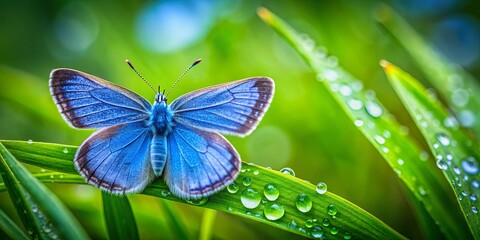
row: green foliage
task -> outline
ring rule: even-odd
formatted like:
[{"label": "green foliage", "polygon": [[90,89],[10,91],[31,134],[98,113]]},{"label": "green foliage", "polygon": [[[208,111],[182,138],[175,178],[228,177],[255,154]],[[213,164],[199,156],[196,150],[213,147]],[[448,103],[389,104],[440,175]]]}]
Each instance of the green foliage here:
[{"label": "green foliage", "polygon": [[478,142],[473,142],[457,124],[449,124],[454,118],[432,93],[428,92],[420,83],[408,74],[387,62],[382,62],[385,70],[394,88],[415,121],[429,145],[432,152],[437,160],[437,165],[443,172],[454,192],[472,233],[476,239],[480,239],[480,219],[476,203],[477,201],[477,196],[480,196],[479,180],[478,176],[480,171],[478,159],[480,156],[478,149]]},{"label": "green foliage", "polygon": [[279,33],[307,62],[317,74],[317,78],[323,83],[354,124],[358,127],[369,141],[373,144],[415,197],[412,201],[419,201],[440,227],[445,235],[452,239],[459,237],[463,239],[468,237],[464,224],[460,224],[463,220],[457,211],[451,211],[451,207],[456,205],[455,200],[449,197],[448,187],[443,179],[441,179],[433,165],[426,162],[420,151],[417,143],[408,135],[402,132],[401,127],[373,94],[360,88],[355,90],[354,85],[359,85],[359,81],[339,66],[334,57],[328,56],[323,52],[319,52],[312,40],[296,33],[293,29],[272,13],[265,9],[260,9],[259,13],[263,20]]},{"label": "green foliage", "polygon": [[129,201],[127,197],[123,196],[114,196],[108,193],[102,192],[103,205],[105,222],[107,226],[109,239],[116,239],[135,240],[139,238],[137,227]]},{"label": "green foliage", "polygon": [[[312,7],[306,3],[284,8],[273,5],[297,29],[304,29],[315,39],[320,40],[340,58],[327,54],[326,48],[319,46],[306,34],[301,34],[266,9],[259,10],[261,18],[291,46],[271,36],[271,32],[254,17],[254,4],[244,1],[238,8],[219,15],[214,29],[194,47],[171,54],[159,54],[135,45],[135,16],[146,6],[136,3],[120,6],[107,1],[65,4],[81,16],[89,17],[82,29],[88,34],[94,26],[101,30],[93,36],[91,46],[81,51],[68,49],[57,40],[64,21],[83,25],[82,17],[65,15],[64,3],[40,4],[10,4],[0,11],[6,30],[0,49],[3,54],[0,65],[0,118],[2,139],[33,139],[77,145],[91,133],[70,129],[59,116],[47,88],[47,70],[57,67],[71,67],[101,76],[139,92],[152,92],[126,67],[119,67],[127,56],[152,83],[168,84],[193,58],[204,57],[203,71],[191,71],[188,84],[179,84],[173,95],[217,83],[259,74],[272,77],[277,84],[275,100],[258,130],[244,140],[230,139],[246,161],[254,161],[259,165],[244,163],[239,177],[232,187],[206,199],[189,203],[172,195],[161,178],[151,184],[143,194],[120,198],[84,186],[85,180],[77,174],[72,162],[77,146],[25,141],[0,141],[0,194],[6,197],[0,199],[0,235],[14,239],[87,238],[86,230],[92,238],[131,239],[158,237],[179,239],[270,238],[387,239],[415,238],[419,228],[427,239],[480,239],[478,204],[480,179],[478,172],[480,121],[465,121],[464,114],[480,120],[480,86],[471,75],[432,50],[401,17],[384,4],[377,8],[377,19],[405,48],[429,82],[439,93],[439,99],[407,73],[385,62],[384,66],[390,82],[403,104],[394,97],[378,66],[371,67],[381,58],[402,58],[401,52],[385,48],[390,42],[370,22],[371,2],[346,1],[333,11],[327,2],[319,1]],[[314,185],[301,179],[328,181],[330,193],[318,194]],[[259,166],[282,167],[286,164],[296,170],[299,178]],[[411,116],[420,133],[399,123]],[[11,21],[26,26],[10,31]],[[409,114],[394,112],[401,105],[405,106]],[[262,133],[263,127],[277,130],[271,135]],[[429,153],[420,149],[428,146],[435,159],[428,159]],[[457,103],[459,94],[468,97],[466,102]],[[348,71],[339,66],[339,58],[348,65]],[[32,35],[38,33],[41,40],[31,43]],[[11,12],[15,14],[16,21],[6,20]],[[359,204],[360,208],[332,192]],[[64,207],[63,202],[75,213],[75,217]],[[279,197],[274,200],[275,189],[279,189]],[[411,210],[407,210],[405,199],[409,201]],[[92,193],[97,194],[90,198],[81,198]],[[411,221],[412,211],[418,222]],[[31,10],[40,7],[42,14]],[[258,204],[253,210],[245,207]],[[53,192],[57,193],[63,201],[59,201]],[[364,88],[382,89],[376,92]],[[72,189],[86,192],[67,192]],[[100,221],[102,208],[104,221]],[[16,7],[22,11],[12,11]]]},{"label": "green foliage", "polygon": [[[271,170],[248,163],[243,163],[241,173],[235,182],[237,189],[231,193],[225,190],[206,199],[193,202],[180,199],[172,195],[162,179],[154,182],[145,190],[144,194],[179,202],[186,203],[226,212],[251,219],[308,237],[323,235],[331,239],[343,239],[345,235],[363,239],[371,238],[392,239],[402,239],[402,236],[373,216],[351,203],[329,192],[322,194],[318,194],[314,185],[290,175]],[[77,178],[65,177],[55,177],[69,172],[73,165],[72,158],[75,151],[64,151],[68,146],[47,143],[31,143],[18,141],[1,141],[7,148],[12,150],[19,161],[27,162],[31,165],[45,167],[50,170],[57,172],[48,178],[39,178],[47,182],[62,183],[75,181]],[[280,194],[277,200],[267,201],[263,191],[266,184],[275,184],[279,189]],[[277,220],[268,220],[266,212],[273,203],[283,207],[284,212]],[[297,205],[297,197],[302,194],[306,194],[311,201],[311,208],[306,212],[299,211]],[[254,193],[258,200],[251,209],[245,208],[245,201],[252,198],[245,198],[247,192]],[[49,167],[43,163],[44,159],[48,159],[50,163]],[[325,219],[330,223],[326,226],[322,224]],[[21,152],[23,148],[27,149],[28,154]],[[331,234],[332,228],[338,230]],[[29,147],[34,144],[36,148]],[[70,166],[65,165],[68,161]]]}]

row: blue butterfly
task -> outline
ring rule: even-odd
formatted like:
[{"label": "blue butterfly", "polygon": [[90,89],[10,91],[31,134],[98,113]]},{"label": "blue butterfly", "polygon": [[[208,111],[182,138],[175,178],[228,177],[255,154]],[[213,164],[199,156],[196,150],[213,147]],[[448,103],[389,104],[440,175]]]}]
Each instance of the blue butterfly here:
[{"label": "blue butterfly", "polygon": [[241,165],[240,156],[233,146],[219,133],[244,137],[254,130],[268,108],[274,93],[274,83],[272,79],[264,77],[255,77],[214,86],[187,93],[169,104],[164,93],[157,92],[153,105],[137,94],[127,89],[97,77],[71,69],[54,69],[50,76],[50,91],[61,114],[67,123],[75,128],[100,128],[81,144],[74,158],[74,166],[87,182],[107,192],[119,195],[142,192],[151,181],[162,175],[172,194],[184,199],[196,199],[214,194],[233,182],[239,172]]}]

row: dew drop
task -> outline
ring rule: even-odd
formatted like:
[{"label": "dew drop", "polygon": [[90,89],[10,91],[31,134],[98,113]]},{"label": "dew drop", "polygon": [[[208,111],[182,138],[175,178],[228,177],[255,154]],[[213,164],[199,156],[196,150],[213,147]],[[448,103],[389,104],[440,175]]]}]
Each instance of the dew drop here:
[{"label": "dew drop", "polygon": [[304,194],[301,194],[297,196],[296,201],[296,205],[297,209],[301,212],[306,213],[310,211],[313,205],[313,203],[311,199],[308,195]]},{"label": "dew drop", "polygon": [[479,188],[480,186],[480,182],[478,180],[474,179],[471,183],[474,188]]},{"label": "dew drop", "polygon": [[34,141],[30,139],[26,142],[28,142],[28,144],[32,144],[33,142]]},{"label": "dew drop", "polygon": [[350,232],[345,232],[343,238],[346,240],[352,239],[350,238],[352,237]]},{"label": "dew drop", "polygon": [[227,191],[230,193],[234,193],[238,192],[239,188],[239,184],[235,181],[232,182],[232,183],[227,186]]},{"label": "dew drop", "polygon": [[378,103],[371,101],[367,101],[365,104],[365,108],[367,113],[372,117],[377,118],[381,117],[383,113],[383,109],[382,108]]},{"label": "dew drop", "polygon": [[473,213],[476,214],[478,213],[478,209],[474,206],[471,207]]},{"label": "dew drop", "polygon": [[335,56],[329,56],[327,59],[327,65],[330,67],[337,67],[338,65],[338,58]]},{"label": "dew drop", "polygon": [[293,220],[290,221],[292,222],[289,222],[287,226],[288,226],[289,229],[297,229],[297,223]]},{"label": "dew drop", "polygon": [[475,116],[471,111],[467,110],[462,110],[458,115],[459,120],[462,126],[469,127],[473,126],[473,125],[475,121]]},{"label": "dew drop", "polygon": [[325,218],[324,220],[323,218],[322,225],[326,227],[330,225],[330,220]]},{"label": "dew drop", "polygon": [[249,209],[253,209],[257,207],[260,204],[261,200],[261,194],[256,190],[254,188],[248,187],[242,192],[241,197],[241,201],[244,207],[245,207]]},{"label": "dew drop", "polygon": [[338,72],[332,69],[326,69],[323,73],[323,78],[324,78],[329,81],[335,81],[337,80],[339,76]]},{"label": "dew drop", "polygon": [[461,165],[463,169],[467,174],[474,175],[478,173],[479,171],[479,167],[477,162],[475,158],[471,156],[465,158],[461,161]]},{"label": "dew drop", "polygon": [[307,219],[305,225],[307,228],[312,228],[313,227],[313,223],[312,219]]},{"label": "dew drop", "polygon": [[331,204],[327,206],[327,214],[333,216],[335,216],[337,214],[337,210],[335,205],[333,204]]},{"label": "dew drop", "polygon": [[375,135],[374,138],[376,142],[380,144],[384,144],[385,143],[385,139],[382,137],[378,135]]},{"label": "dew drop", "polygon": [[327,192],[327,184],[323,182],[321,182],[317,184],[316,187],[316,192],[319,194],[323,194]]},{"label": "dew drop", "polygon": [[229,206],[228,208],[227,206],[227,211],[233,211],[233,208]]},{"label": "dew drop", "polygon": [[256,168],[253,172],[254,175],[258,175],[259,174],[259,170],[257,169]]},{"label": "dew drop", "polygon": [[452,102],[456,105],[460,107],[464,106],[468,103],[469,99],[469,93],[464,89],[457,89],[455,90],[454,90],[451,96]]},{"label": "dew drop", "polygon": [[356,99],[349,99],[347,102],[348,106],[353,110],[359,110],[363,107],[363,103],[360,100]]},{"label": "dew drop", "polygon": [[161,192],[161,196],[164,197],[166,197],[170,195],[171,193],[167,190],[162,190]]},{"label": "dew drop", "polygon": [[399,158],[397,161],[398,164],[402,166],[405,164],[404,160]]},{"label": "dew drop", "polygon": [[244,177],[242,180],[242,182],[244,186],[250,186],[252,182],[252,180],[248,177]]},{"label": "dew drop", "polygon": [[362,125],[364,124],[363,120],[359,119],[355,119],[354,121],[354,125],[358,127],[364,126]]},{"label": "dew drop", "polygon": [[420,155],[420,159],[423,161],[426,161],[428,158],[429,157],[428,152],[424,151],[421,151]]},{"label": "dew drop", "polygon": [[458,122],[456,118],[452,116],[450,116],[446,118],[445,119],[443,123],[444,126],[448,128],[456,129],[458,126]]},{"label": "dew drop", "polygon": [[186,202],[193,205],[197,205],[197,206],[205,204],[208,200],[208,197],[202,197],[198,199],[194,199],[188,200]]},{"label": "dew drop", "polygon": [[[461,171],[459,167],[458,166],[454,166],[453,169],[454,173],[458,175],[462,174],[461,173]],[[462,163],[463,165],[463,162]]]},{"label": "dew drop", "polygon": [[63,151],[63,153],[68,153],[70,151],[66,148],[64,148]]},{"label": "dew drop", "polygon": [[322,237],[324,233],[323,228],[320,226],[317,225],[313,227],[310,233],[313,238],[317,239],[322,238]]},{"label": "dew drop", "polygon": [[439,133],[435,135],[435,137],[440,144],[444,146],[446,146],[450,145],[450,139],[446,134],[442,133]]},{"label": "dew drop", "polygon": [[275,184],[269,183],[271,184],[266,184],[264,188],[264,194],[266,198],[270,201],[274,201],[278,198],[280,193],[278,188]]},{"label": "dew drop", "polygon": [[421,185],[418,189],[418,193],[422,196],[426,196],[427,194],[427,193],[426,189],[422,186]]},{"label": "dew drop", "polygon": [[285,211],[283,205],[279,204],[275,202],[269,202],[265,204],[264,210],[264,214],[267,219],[272,221],[277,220],[284,216]]},{"label": "dew drop", "polygon": [[339,90],[340,94],[344,96],[350,96],[352,93],[353,92],[351,87],[347,85],[342,85]]},{"label": "dew drop", "polygon": [[293,176],[295,176],[295,173],[293,169],[286,167],[287,168],[282,168],[280,171],[281,173],[286,174]]},{"label": "dew drop", "polygon": [[332,235],[336,235],[338,232],[338,228],[336,227],[332,227],[330,231],[330,232]]},{"label": "dew drop", "polygon": [[448,164],[442,159],[441,159],[437,161],[436,164],[439,169],[443,170],[447,170],[448,168]]}]

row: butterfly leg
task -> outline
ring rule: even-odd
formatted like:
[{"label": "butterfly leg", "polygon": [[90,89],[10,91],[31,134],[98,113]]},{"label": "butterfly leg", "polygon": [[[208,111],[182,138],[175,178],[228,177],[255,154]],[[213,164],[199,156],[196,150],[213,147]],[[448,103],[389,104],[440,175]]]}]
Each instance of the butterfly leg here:
[{"label": "butterfly leg", "polygon": [[155,136],[153,137],[150,149],[151,151],[151,161],[153,169],[155,176],[159,177],[161,176],[166,162],[167,154],[167,145],[166,136],[155,134]]}]

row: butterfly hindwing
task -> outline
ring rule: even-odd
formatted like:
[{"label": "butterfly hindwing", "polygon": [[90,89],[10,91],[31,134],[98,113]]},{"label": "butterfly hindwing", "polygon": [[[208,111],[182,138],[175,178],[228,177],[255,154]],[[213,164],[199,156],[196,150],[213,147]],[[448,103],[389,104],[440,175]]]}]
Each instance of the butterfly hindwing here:
[{"label": "butterfly hindwing", "polygon": [[272,99],[274,91],[274,83],[272,79],[263,77],[255,77],[228,83],[202,89],[185,94],[172,102],[171,107],[176,122],[195,128],[210,132],[243,136],[247,135],[254,130],[268,108]]},{"label": "butterfly hindwing", "polygon": [[168,137],[168,160],[165,167],[164,178],[170,190],[175,195],[185,199],[196,199],[210,195],[222,189],[233,181],[239,173],[241,160],[238,154],[231,144],[221,135],[197,130],[181,125],[177,125]]},{"label": "butterfly hindwing", "polygon": [[136,122],[118,125],[102,129],[91,135],[79,148],[75,156],[74,163],[77,170],[85,179],[89,183],[111,193],[116,194],[134,193],[141,192],[154,178],[150,160],[150,146],[152,139],[152,133],[147,129],[145,120]]},{"label": "butterfly hindwing", "polygon": [[68,69],[57,69],[51,72],[50,81],[50,90],[56,104],[60,112],[64,118],[71,126],[79,128],[98,128],[148,119],[151,104],[142,97],[134,93],[127,89],[91,75],[79,71]]}]

